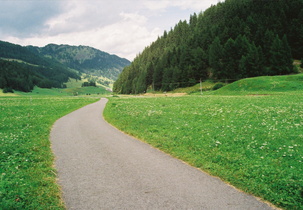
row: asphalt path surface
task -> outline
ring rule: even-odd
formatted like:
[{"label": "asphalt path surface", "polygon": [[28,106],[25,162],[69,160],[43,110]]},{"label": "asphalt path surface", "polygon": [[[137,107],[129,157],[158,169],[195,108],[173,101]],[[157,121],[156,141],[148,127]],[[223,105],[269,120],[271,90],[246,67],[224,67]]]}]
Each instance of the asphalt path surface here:
[{"label": "asphalt path surface", "polygon": [[121,132],[104,121],[102,113],[108,99],[101,99],[100,101],[80,109],[60,119],[55,123],[51,132],[51,138],[52,148],[56,158],[55,166],[58,171],[58,181],[62,188],[64,200],[68,209],[77,209],[81,210],[96,209],[210,209],[272,209],[271,207],[252,196],[241,192],[223,182],[219,179],[211,176],[144,143]]}]

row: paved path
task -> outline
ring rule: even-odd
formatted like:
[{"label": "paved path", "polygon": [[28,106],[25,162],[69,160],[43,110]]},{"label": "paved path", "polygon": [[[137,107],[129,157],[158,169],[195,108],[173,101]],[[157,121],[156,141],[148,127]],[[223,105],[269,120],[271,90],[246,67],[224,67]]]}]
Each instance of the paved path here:
[{"label": "paved path", "polygon": [[64,199],[68,209],[77,209],[81,210],[96,209],[214,209],[271,209],[268,205],[261,202],[255,198],[240,192],[224,183],[218,179],[210,176],[148,145],[126,135],[109,125],[103,119],[101,114],[108,99],[101,99],[99,102],[89,105],[70,114],[58,120],[52,129],[51,136],[52,148],[56,157],[55,165],[58,170],[59,183],[62,187]]}]

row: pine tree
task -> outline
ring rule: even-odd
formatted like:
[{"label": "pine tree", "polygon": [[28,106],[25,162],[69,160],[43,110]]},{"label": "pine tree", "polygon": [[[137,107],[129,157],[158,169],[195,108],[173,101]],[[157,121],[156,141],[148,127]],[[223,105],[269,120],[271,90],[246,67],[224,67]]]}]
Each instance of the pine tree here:
[{"label": "pine tree", "polygon": [[253,43],[254,44],[250,45],[249,50],[246,56],[242,56],[240,63],[240,68],[243,73],[243,77],[253,77],[262,75],[264,71],[264,67],[263,60],[262,56],[263,56],[260,50],[262,48],[258,47],[255,47],[257,46]]},{"label": "pine tree", "polygon": [[224,52],[223,58],[223,62],[224,72],[221,76],[222,79],[237,79],[239,75],[238,74],[238,64],[240,59],[238,60],[237,52],[237,48],[234,40],[230,38],[225,44],[224,47],[223,54]]},{"label": "pine tree", "polygon": [[293,62],[291,49],[288,43],[288,41],[286,35],[284,35],[282,39],[282,45],[284,57],[285,69],[284,73],[282,74],[288,74],[293,73],[294,69],[293,66]]},{"label": "pine tree", "polygon": [[284,68],[283,60],[284,60],[283,56],[282,47],[282,41],[280,40],[278,35],[277,34],[275,38],[272,42],[272,43],[269,53],[270,51],[269,64],[270,71],[269,73],[270,75],[274,75],[276,74],[281,76]]},{"label": "pine tree", "polygon": [[165,69],[165,65],[163,63],[163,58],[159,60],[155,66],[154,72],[153,75],[153,84],[154,90],[160,90],[162,86],[163,72],[164,67]]},{"label": "pine tree", "polygon": [[278,35],[277,34],[275,38],[273,41],[270,51],[270,59],[269,57],[270,64],[269,69],[270,67],[270,75],[280,75],[292,73],[293,71],[292,57],[291,55],[290,48],[287,41],[286,36],[284,36],[282,40],[280,39]]},{"label": "pine tree", "polygon": [[188,81],[192,78],[188,78],[188,76],[192,77],[192,68],[191,61],[192,57],[191,56],[190,49],[186,46],[185,45],[180,47],[180,62],[179,64],[181,72],[180,79],[180,86],[183,87],[187,87],[188,85]]},{"label": "pine tree", "polygon": [[262,43],[264,54],[265,62],[265,64],[268,68],[270,65],[270,61],[271,53],[270,53],[273,42],[273,41],[275,38],[275,37],[274,33],[270,30],[266,30],[265,34],[262,40],[263,41]]},{"label": "pine tree", "polygon": [[222,61],[223,55],[223,48],[220,42],[220,41],[219,37],[216,37],[212,43],[210,47],[209,54],[209,63],[213,70],[213,73],[215,77],[221,77],[223,73],[224,70],[223,69]]},{"label": "pine tree", "polygon": [[198,18],[197,19],[197,14],[195,13],[192,15],[190,15],[190,19],[189,24],[191,28],[195,28],[197,24]]},{"label": "pine tree", "polygon": [[160,88],[164,91],[168,91],[172,90],[172,79],[173,71],[174,71],[172,67],[168,67],[164,69],[163,77],[162,82],[162,88]]},{"label": "pine tree", "polygon": [[146,77],[146,86],[151,85],[153,81],[153,77],[154,69],[152,62],[149,62],[146,67],[147,74]]}]

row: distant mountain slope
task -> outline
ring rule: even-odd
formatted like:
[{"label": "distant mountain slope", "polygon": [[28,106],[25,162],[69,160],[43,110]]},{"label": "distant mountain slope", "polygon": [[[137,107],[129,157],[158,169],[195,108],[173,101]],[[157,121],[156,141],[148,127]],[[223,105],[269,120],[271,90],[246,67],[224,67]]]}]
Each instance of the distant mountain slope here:
[{"label": "distant mountain slope", "polygon": [[64,64],[70,68],[77,70],[81,72],[90,74],[96,76],[100,76],[108,78],[112,80],[117,80],[118,76],[122,71],[124,67],[129,65],[131,63],[127,59],[121,58],[115,55],[111,55],[107,53],[88,46],[76,46],[62,45],[50,44],[42,48],[37,47],[29,46],[28,47],[31,51],[52,59]]},{"label": "distant mountain slope", "polygon": [[60,63],[38,55],[32,52],[25,47],[6,42],[0,41],[0,88],[4,89],[8,88],[22,91],[27,92],[31,91],[35,85],[44,88],[50,88],[54,87],[59,88],[64,87],[63,83],[67,82],[69,78],[80,79],[79,75],[75,72],[70,70],[65,66]]}]

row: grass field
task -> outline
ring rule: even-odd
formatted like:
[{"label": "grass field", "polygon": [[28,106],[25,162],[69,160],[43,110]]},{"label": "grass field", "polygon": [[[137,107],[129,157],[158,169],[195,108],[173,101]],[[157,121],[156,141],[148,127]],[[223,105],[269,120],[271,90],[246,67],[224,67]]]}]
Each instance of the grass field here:
[{"label": "grass field", "polygon": [[101,87],[76,87],[61,89],[55,88],[51,88],[51,89],[35,87],[32,91],[28,93],[24,92],[16,91],[13,93],[3,93],[2,89],[0,89],[0,97],[17,96],[83,96],[87,95],[94,96],[104,95],[108,95],[111,93],[105,89]]},{"label": "grass field", "polygon": [[18,96],[17,94],[13,93],[3,93],[3,91],[4,90],[0,89],[0,97],[5,97]]},{"label": "grass field", "polygon": [[65,207],[61,199],[61,192],[56,182],[56,172],[53,165],[54,158],[50,146],[49,135],[51,127],[57,119],[85,105],[99,100],[98,98],[80,97],[65,97],[59,96],[38,97],[33,95],[14,97],[0,97],[0,174],[1,178],[0,187],[0,209],[64,209]]},{"label": "grass field", "polygon": [[[64,92],[72,94],[77,93],[82,95],[85,94],[89,93],[92,94],[108,94],[108,91],[105,90],[109,87],[106,87],[98,83],[97,82],[97,87],[86,87],[82,88],[83,81],[84,82],[88,82],[88,79],[84,79],[82,75],[82,80],[70,79],[69,80],[67,83],[65,83],[67,87],[68,88],[64,89]],[[100,77],[93,77],[97,79],[97,80],[101,78],[107,80],[107,79]],[[89,92],[86,91],[89,90]]]},{"label": "grass field", "polygon": [[286,209],[303,209],[303,203],[303,95],[299,93],[295,95],[289,95],[267,95],[263,96],[249,95],[232,95],[228,96],[220,95],[189,96],[177,97],[148,97],[110,98],[104,114],[107,121],[123,131],[147,142],[152,145],[205,171],[219,177],[246,192],[251,193]]},{"label": "grass field", "polygon": [[[111,123],[120,129],[143,140],[164,151],[220,178],[245,191],[251,193],[286,209],[303,209],[303,84],[302,74],[297,75],[273,77],[260,77],[241,80],[226,86],[216,91],[203,92],[201,97],[199,84],[190,88],[179,89],[177,92],[196,94],[179,97],[112,97],[105,109],[105,118]],[[78,108],[98,100],[100,89],[91,87],[79,89],[80,95],[92,94],[96,98],[84,97],[67,97],[80,87],[75,86],[65,89],[45,89],[37,88],[31,93],[0,94],[0,174],[1,178],[0,187],[0,209],[64,209],[60,190],[56,182],[56,172],[53,166],[53,155],[50,148],[49,136],[50,128],[57,119]],[[207,82],[202,86],[211,90],[215,83]]]},{"label": "grass field", "polygon": [[231,95],[238,94],[236,95],[261,94],[266,94],[273,95],[271,94],[279,95],[288,94],[286,95],[293,94],[299,94],[299,93],[303,94],[303,74],[295,74],[297,75],[277,76],[267,76],[251,78],[243,79],[235,82],[222,88],[215,92],[216,95]]},{"label": "grass field", "polygon": [[202,94],[206,91],[210,91],[214,87],[216,83],[214,82],[208,81],[204,81],[206,82],[202,82],[202,84],[197,84],[191,87],[181,88],[179,88],[170,92],[175,93],[185,93],[190,94],[194,93],[201,94],[201,87],[202,89]]}]

